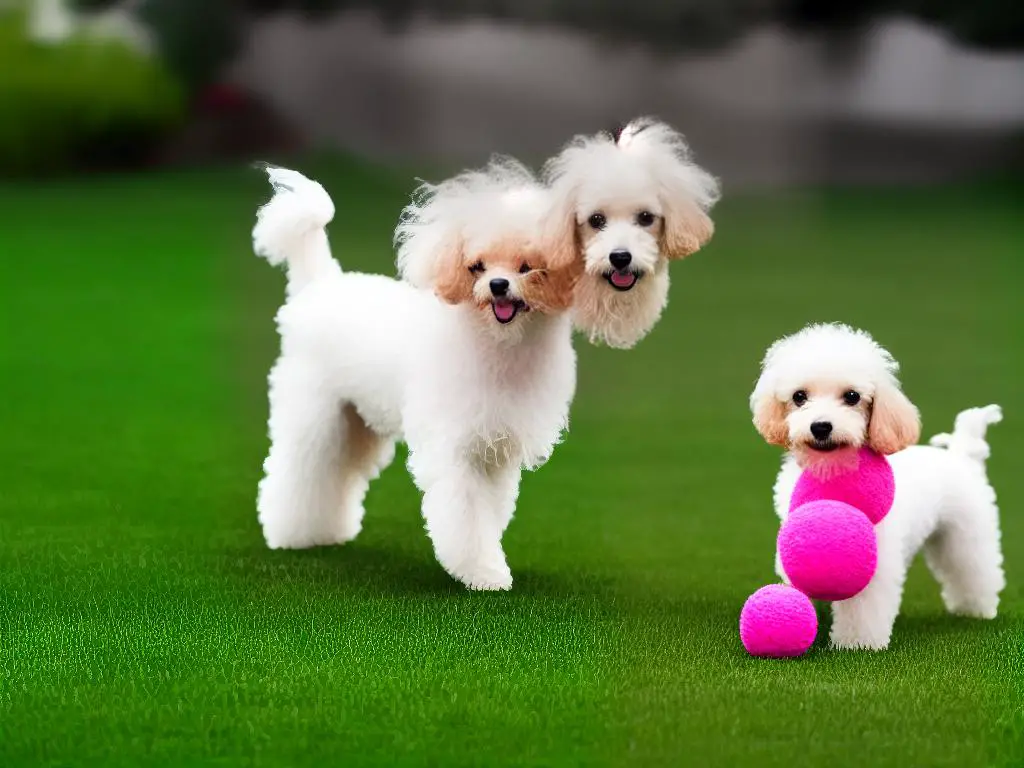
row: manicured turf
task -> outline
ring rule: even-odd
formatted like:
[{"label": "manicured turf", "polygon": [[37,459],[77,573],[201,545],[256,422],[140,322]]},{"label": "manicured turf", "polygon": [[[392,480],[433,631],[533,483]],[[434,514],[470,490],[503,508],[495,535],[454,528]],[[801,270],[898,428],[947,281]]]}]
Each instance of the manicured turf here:
[{"label": "manicured turf", "polygon": [[[434,561],[418,515],[416,494],[399,460],[371,490],[365,533],[348,547],[299,552],[269,552],[255,522],[254,493],[266,447],[264,382],[278,343],[271,318],[283,292],[283,278],[249,253],[248,229],[266,190],[258,175],[239,170],[1,188],[0,468],[0,765],[198,765],[506,764],[838,766],[1024,765],[1024,425],[1021,291],[1024,286],[1024,196],[1012,185],[734,197],[721,204],[713,246],[675,269],[671,308],[654,334],[629,354],[579,345],[580,369],[571,436],[542,471],[528,476],[505,544],[517,583],[510,594],[469,594],[451,582]],[[1000,496],[1009,584],[998,621],[983,623],[947,617],[924,565],[915,564],[891,650],[881,654],[831,652],[821,644],[796,663],[752,660],[739,647],[736,618],[746,595],[771,580],[775,524],[769,497],[779,453],[761,442],[749,422],[746,401],[764,346],[807,321],[841,319],[870,328],[903,363],[905,387],[923,411],[927,434],[947,430],[957,409],[1002,402],[1007,420],[993,429],[990,472]],[[332,233],[336,252],[348,267],[391,271],[390,232],[409,181],[334,162],[322,174],[340,205]]]}]

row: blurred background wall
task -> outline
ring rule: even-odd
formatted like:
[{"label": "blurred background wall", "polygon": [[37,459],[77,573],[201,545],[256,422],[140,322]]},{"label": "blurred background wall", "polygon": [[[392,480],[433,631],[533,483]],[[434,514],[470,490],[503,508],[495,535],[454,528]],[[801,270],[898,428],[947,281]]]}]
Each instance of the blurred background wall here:
[{"label": "blurred background wall", "polygon": [[325,148],[358,154],[389,164],[441,167],[478,163],[497,150],[540,161],[576,132],[591,132],[643,113],[671,121],[688,135],[702,162],[736,187],[812,183],[929,181],[1021,167],[1024,146],[1024,3],[1014,0],[872,0],[839,4],[825,0],[630,0],[383,0],[379,3],[314,0],[0,0],[0,174],[97,168],[231,162]]},{"label": "blurred background wall", "polygon": [[352,149],[378,158],[441,159],[455,163],[476,163],[495,149],[537,158],[553,152],[569,135],[611,125],[634,115],[653,113],[684,129],[702,159],[735,184],[871,180],[925,180],[1003,164],[1024,124],[1024,53],[973,51],[950,39],[941,29],[910,19],[880,19],[865,30],[863,44],[839,61],[827,35],[763,25],[714,50],[663,51],[629,40],[597,39],[584,33],[483,20],[443,23],[419,18],[404,32],[391,31],[373,12],[353,12],[310,21],[293,14],[262,19],[249,25],[245,48],[228,69],[228,77],[266,98],[313,142]]}]

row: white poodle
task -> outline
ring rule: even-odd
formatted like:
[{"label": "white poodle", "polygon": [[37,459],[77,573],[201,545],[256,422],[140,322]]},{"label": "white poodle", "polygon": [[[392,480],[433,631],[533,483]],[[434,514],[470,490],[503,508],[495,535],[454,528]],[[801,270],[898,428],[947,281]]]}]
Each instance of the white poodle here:
[{"label": "white poodle", "polygon": [[[796,481],[804,468],[825,472],[841,463],[855,461],[857,447],[866,444],[888,457],[895,475],[896,493],[891,512],[877,525],[878,570],[866,589],[851,599],[833,603],[832,644],[838,648],[884,649],[889,645],[893,624],[898,614],[907,570],[917,552],[923,548],[928,566],[940,584],[945,604],[950,613],[988,619],[996,617],[1000,591],[1005,587],[995,493],[987,480],[985,462],[989,454],[985,436],[987,426],[1001,420],[1001,409],[996,405],[966,410],[957,417],[954,434],[933,437],[933,447],[915,445],[920,435],[919,413],[899,388],[897,362],[865,332],[837,324],[813,325],[772,345],[764,358],[761,375],[750,398],[754,424],[766,441],[789,449],[773,491],[776,513],[784,521]],[[786,581],[786,577],[776,554],[776,571]]]},{"label": "white poodle", "polygon": [[551,241],[558,243],[560,260],[569,252],[585,263],[585,273],[577,285],[574,307],[574,324],[594,341],[618,348],[629,348],[646,335],[657,322],[668,300],[670,260],[683,258],[699,250],[713,235],[713,224],[707,213],[719,197],[718,181],[694,163],[684,137],[665,124],[643,117],[612,133],[576,137],[545,165],[544,175],[558,202],[547,225]]},{"label": "white poodle", "polygon": [[439,563],[470,589],[510,589],[513,580],[500,542],[515,508],[522,468],[544,464],[564,431],[575,386],[575,358],[569,312],[579,265],[554,261],[538,239],[540,217],[548,206],[548,194],[520,164],[507,158],[434,186],[424,184],[404,213],[396,234],[400,279],[344,272],[331,255],[325,228],[334,215],[334,205],[321,185],[287,169],[267,168],[275,195],[259,212],[253,234],[254,250],[274,264],[288,265],[288,299],[277,315],[282,351],[269,377],[271,446],[258,496],[259,517],[267,544],[273,548],[301,548],[347,542],[360,533],[368,484],[393,460],[395,442],[403,438],[409,447],[408,467],[423,496],[422,513]]}]

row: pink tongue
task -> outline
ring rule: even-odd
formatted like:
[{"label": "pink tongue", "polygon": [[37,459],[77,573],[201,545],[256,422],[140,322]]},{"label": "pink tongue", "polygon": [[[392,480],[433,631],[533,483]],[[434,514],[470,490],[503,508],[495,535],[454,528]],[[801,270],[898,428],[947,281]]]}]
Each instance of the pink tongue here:
[{"label": "pink tongue", "polygon": [[511,302],[495,302],[494,307],[494,311],[497,318],[502,321],[507,321],[512,319],[516,312],[516,306]]},{"label": "pink tongue", "polygon": [[614,285],[618,287],[630,287],[635,281],[635,276],[630,272],[623,273],[617,272],[613,272],[611,275],[611,280]]}]

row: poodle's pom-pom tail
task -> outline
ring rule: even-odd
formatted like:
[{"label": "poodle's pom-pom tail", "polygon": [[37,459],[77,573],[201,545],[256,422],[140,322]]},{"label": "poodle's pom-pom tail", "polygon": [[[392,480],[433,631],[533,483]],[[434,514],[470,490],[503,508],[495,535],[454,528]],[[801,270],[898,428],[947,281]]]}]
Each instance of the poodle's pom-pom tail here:
[{"label": "poodle's pom-pom tail", "polygon": [[985,438],[989,426],[1000,422],[1003,416],[1001,406],[994,404],[986,406],[967,409],[961,412],[955,417],[953,433],[941,433],[934,436],[928,441],[930,445],[954,451],[980,462],[984,462],[990,455],[990,447]]},{"label": "poodle's pom-pom tail", "polygon": [[272,198],[257,211],[257,221],[252,233],[254,253],[274,265],[286,264],[288,273],[288,295],[292,294],[318,278],[339,272],[340,267],[331,255],[325,227],[333,219],[335,211],[334,203],[322,185],[293,170],[258,163],[257,167],[266,172],[274,191]]},{"label": "poodle's pom-pom tail", "polygon": [[971,414],[972,418],[971,420],[976,423],[979,430],[978,437],[984,437],[987,427],[1001,422],[1003,417],[1002,407],[996,404],[991,404],[984,407],[970,409],[961,413],[960,416],[967,414]]}]

